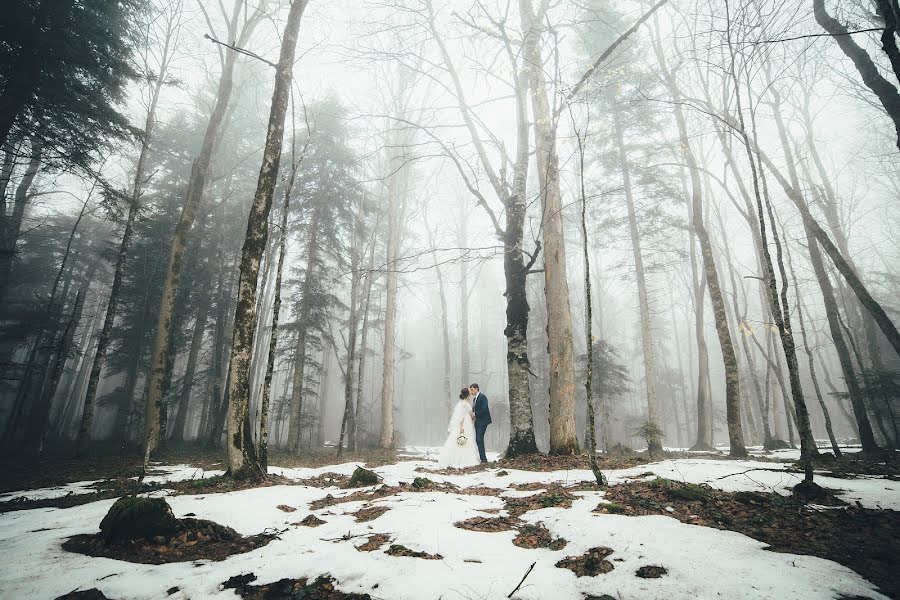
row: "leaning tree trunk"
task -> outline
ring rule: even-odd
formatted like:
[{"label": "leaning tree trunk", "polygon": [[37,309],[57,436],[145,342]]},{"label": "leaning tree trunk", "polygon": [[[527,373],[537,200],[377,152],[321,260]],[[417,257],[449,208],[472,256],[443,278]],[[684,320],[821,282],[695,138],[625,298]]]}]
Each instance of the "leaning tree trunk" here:
[{"label": "leaning tree trunk", "polygon": [[299,165],[299,161],[292,161],[291,174],[285,187],[280,227],[279,250],[274,287],[274,294],[271,333],[267,357],[261,405],[261,419],[258,443],[259,447],[258,453],[260,464],[264,472],[267,471],[268,463],[270,396],[279,333],[278,329],[281,305],[281,293],[282,277],[286,247],[288,218],[290,207],[290,201]]},{"label": "leaning tree trunk", "polygon": [[[172,319],[176,293],[178,289],[188,234],[192,227],[208,182],[210,165],[226,115],[232,94],[234,72],[239,52],[229,47],[225,52],[222,72],[219,80],[214,107],[207,125],[200,151],[192,166],[181,214],[174,232],[162,293],[146,388],[144,470],[146,471],[150,456],[156,449],[160,440],[159,422],[169,342],[172,331]],[[229,25],[229,39],[234,40],[236,36],[236,29],[245,0],[236,0]],[[246,37],[249,33],[246,26],[240,37]]]},{"label": "leaning tree trunk", "polygon": [[[844,25],[829,15],[826,9],[824,0],[813,0],[813,10],[816,21],[832,36],[842,51],[854,64],[864,83],[877,97],[894,124],[898,137],[897,145],[900,149],[900,94],[895,86],[882,76],[874,62],[865,50],[857,44],[853,37]],[[884,34],[893,38],[893,34],[886,26]],[[894,57],[890,57],[895,67]],[[892,46],[896,52],[896,43]]]},{"label": "leaning tree trunk", "polygon": [[257,458],[250,425],[249,409],[250,395],[250,359],[252,354],[257,320],[256,294],[260,261],[266,246],[268,231],[268,220],[277,179],[282,149],[286,111],[292,84],[294,60],[301,19],[308,0],[293,0],[283,34],[280,57],[276,68],[275,83],[263,157],[256,191],[248,219],[247,232],[242,250],[230,365],[228,378],[229,394],[226,443],[227,447],[229,474],[234,478],[266,476]]},{"label": "leaning tree trunk", "polygon": [[692,227],[698,239],[718,337],[722,353],[725,373],[725,398],[730,448],[729,455],[735,457],[743,457],[747,455],[740,418],[741,395],[739,370],[736,353],[727,319],[727,309],[720,283],[709,234],[703,216],[702,183],[698,162],[690,144],[686,122],[681,104],[682,96],[673,75],[667,67],[657,32],[654,42],[655,51],[674,105],[674,111],[681,149],[689,173],[691,184],[691,209]]},{"label": "leaning tree trunk", "polygon": [[571,454],[578,452],[578,445],[575,418],[575,381],[573,333],[567,276],[566,254],[558,157],[556,150],[556,123],[549,105],[542,59],[539,43],[543,27],[542,15],[535,15],[531,0],[519,0],[519,9],[524,35],[523,56],[528,72],[536,142],[538,177],[542,201],[542,228],[544,252],[545,293],[548,313],[547,330],[550,361],[550,450],[551,454]]},{"label": "leaning tree trunk", "polygon": [[[840,458],[842,454],[834,434],[830,414],[823,398],[816,373],[813,355],[808,340],[804,315],[804,304],[802,300],[800,288],[793,264],[789,247],[786,247],[788,264],[797,300],[798,319],[803,349],[807,356],[809,373],[817,400],[822,411],[826,429],[835,457]],[[808,244],[815,246],[815,240],[808,240]]]},{"label": "leaning tree trunk", "polygon": [[655,359],[654,355],[649,302],[641,243],[631,183],[630,170],[627,157],[620,114],[618,110],[614,108],[614,133],[618,150],[618,158],[623,180],[623,186],[626,203],[633,258],[637,283],[643,360],[648,410],[648,452],[661,452],[662,444],[657,433],[662,431],[659,424],[658,403],[656,388]]}]

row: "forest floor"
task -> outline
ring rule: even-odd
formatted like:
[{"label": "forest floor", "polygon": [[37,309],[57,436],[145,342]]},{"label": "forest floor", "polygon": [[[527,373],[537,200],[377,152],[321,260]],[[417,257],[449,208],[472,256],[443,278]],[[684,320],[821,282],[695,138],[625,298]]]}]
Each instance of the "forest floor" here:
[{"label": "forest floor", "polygon": [[[459,471],[438,471],[432,448],[409,448],[399,452],[346,455],[338,464],[333,450],[292,457],[274,455],[266,484],[237,484],[224,477],[220,456],[173,451],[163,455],[139,485],[140,462],[134,458],[96,458],[89,461],[50,461],[40,465],[0,464],[0,550],[7,566],[0,570],[0,598],[220,598],[393,599],[555,598],[631,600],[697,598],[900,598],[900,462],[895,455],[865,461],[849,452],[843,460],[825,458],[817,464],[816,481],[830,492],[821,498],[798,498],[791,490],[803,477],[794,463],[797,451],[788,450],[732,461],[722,455],[673,452],[656,456],[627,452],[602,457],[600,464],[610,486],[597,488],[585,457],[530,457]],[[177,536],[108,547],[96,541],[97,526],[118,497],[131,493],[165,498],[182,523],[194,524]],[[380,478],[376,485],[349,488],[350,475],[364,464]]]}]

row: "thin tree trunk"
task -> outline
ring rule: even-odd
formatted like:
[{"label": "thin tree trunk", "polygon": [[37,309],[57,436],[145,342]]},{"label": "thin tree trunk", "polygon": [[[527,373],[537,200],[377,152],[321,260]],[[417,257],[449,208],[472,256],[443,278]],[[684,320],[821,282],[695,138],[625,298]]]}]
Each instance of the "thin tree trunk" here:
[{"label": "thin tree trunk", "polygon": [[593,348],[594,344],[593,329],[591,274],[589,251],[589,241],[586,222],[587,202],[584,179],[584,151],[583,140],[580,134],[576,131],[579,154],[579,176],[581,203],[581,226],[584,269],[585,303],[586,310],[585,321],[585,337],[586,345],[585,386],[587,413],[587,423],[585,436],[588,449],[591,469],[598,486],[602,486],[606,483],[598,464],[596,453],[596,424],[592,376],[593,372]]},{"label": "thin tree trunk", "polygon": [[702,185],[698,163],[690,144],[686,123],[681,104],[682,95],[673,76],[667,67],[660,43],[657,25],[654,47],[666,83],[673,101],[675,118],[682,152],[691,179],[691,209],[692,227],[698,239],[718,337],[722,353],[725,373],[725,398],[730,448],[729,455],[735,457],[747,456],[740,419],[741,394],[740,385],[740,376],[737,358],[727,318],[727,310],[719,279],[709,234],[703,216]]},{"label": "thin tree trunk", "polygon": [[256,192],[248,220],[247,232],[242,250],[230,365],[228,378],[229,394],[227,428],[228,471],[234,479],[266,475],[258,461],[249,420],[250,385],[249,378],[255,331],[258,318],[256,303],[259,263],[266,246],[268,231],[268,219],[277,178],[282,149],[285,117],[293,78],[293,66],[301,19],[308,0],[293,0],[283,34],[280,57],[276,68],[275,81],[262,164],[260,170]]}]

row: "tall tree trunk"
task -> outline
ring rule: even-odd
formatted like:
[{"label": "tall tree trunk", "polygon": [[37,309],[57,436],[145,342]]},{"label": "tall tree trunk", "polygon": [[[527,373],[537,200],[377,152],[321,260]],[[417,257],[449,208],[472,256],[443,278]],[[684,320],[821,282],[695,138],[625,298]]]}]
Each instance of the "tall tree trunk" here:
[{"label": "tall tree trunk", "polygon": [[[210,164],[218,142],[232,94],[234,70],[239,53],[231,47],[224,51],[223,66],[218,85],[214,107],[207,125],[200,151],[192,166],[182,211],[173,235],[170,254],[160,301],[160,306],[147,383],[146,402],[144,468],[145,472],[151,454],[156,450],[160,440],[159,422],[169,341],[172,331],[172,319],[176,293],[178,289],[188,234],[192,227],[208,181]],[[235,0],[228,29],[229,40],[237,40],[238,22],[244,22],[239,38],[244,39],[249,36],[257,19],[242,19],[241,14],[246,0]]]},{"label": "tall tree trunk", "polygon": [[512,172],[512,186],[507,184],[505,159],[499,172],[495,170],[484,147],[475,118],[465,99],[465,91],[450,55],[437,29],[431,1],[426,1],[432,34],[441,52],[444,65],[451,77],[459,110],[483,168],[497,196],[503,203],[506,215],[506,230],[501,229],[496,215],[476,187],[472,185],[464,168],[457,162],[457,166],[470,191],[491,219],[498,237],[504,243],[504,266],[506,309],[507,371],[510,413],[510,438],[506,453],[507,457],[537,452],[530,394],[530,364],[527,350],[529,311],[527,296],[527,276],[540,253],[539,243],[527,265],[524,260],[524,222],[526,214],[527,176],[530,156],[529,125],[527,111],[530,70],[519,65],[520,56],[506,35],[504,39],[512,73],[516,105],[516,152]]},{"label": "tall tree trunk", "polygon": [[725,372],[725,398],[730,448],[729,455],[735,457],[747,456],[740,419],[741,394],[738,362],[727,318],[727,311],[709,235],[703,216],[702,182],[697,159],[690,145],[686,122],[681,105],[682,96],[674,77],[667,67],[660,43],[657,25],[654,47],[667,86],[674,105],[673,109],[678,130],[681,150],[689,173],[691,184],[691,211],[692,227],[699,241],[706,280],[712,306],[716,330],[722,353]]},{"label": "tall tree trunk", "polygon": [[576,131],[579,154],[579,178],[581,202],[581,226],[584,269],[585,303],[586,310],[585,319],[586,360],[585,367],[585,395],[587,410],[587,420],[585,436],[591,469],[598,487],[604,485],[605,481],[597,461],[596,450],[596,424],[593,387],[593,348],[594,344],[593,327],[593,313],[590,259],[588,248],[589,242],[586,222],[587,202],[584,179],[584,146],[582,136]]},{"label": "tall tree trunk", "polygon": [[529,80],[536,143],[538,178],[542,202],[542,227],[544,254],[545,293],[548,313],[547,328],[550,363],[550,453],[555,454],[571,454],[579,451],[575,422],[575,380],[573,334],[567,274],[563,213],[560,185],[558,156],[556,150],[556,121],[550,109],[539,42],[543,28],[545,2],[536,16],[531,0],[519,0],[519,11],[524,34],[523,55]]},{"label": "tall tree trunk", "polygon": [[[808,340],[804,316],[804,304],[802,300],[800,288],[792,260],[789,246],[786,246],[788,264],[795,291],[797,302],[798,319],[803,349],[807,356],[809,373],[817,400],[823,413],[826,431],[835,457],[840,458],[842,454],[833,431],[831,418],[827,407],[824,401],[816,374],[814,359]],[[814,246],[816,240],[808,238],[807,242]]]},{"label": "tall tree trunk", "polygon": [[97,340],[95,353],[91,368],[76,445],[77,456],[83,456],[88,450],[96,397],[116,315],[124,268],[130,243],[133,236],[135,220],[140,210],[143,187],[146,181],[146,167],[151,144],[155,135],[157,105],[166,79],[173,49],[174,19],[169,21],[160,60],[160,68],[152,88],[150,101],[147,111],[137,164],[135,170],[129,207],[116,261],[112,285],[103,325]]},{"label": "tall tree trunk", "polygon": [[268,220],[279,168],[283,141],[284,125],[293,76],[294,60],[301,19],[308,0],[293,0],[284,30],[279,61],[276,68],[275,81],[265,145],[256,191],[248,220],[247,232],[242,250],[228,384],[230,389],[228,407],[227,431],[228,471],[233,478],[255,477],[266,474],[258,461],[250,427],[249,409],[250,395],[250,363],[257,321],[256,293],[260,259],[265,249],[268,232]]},{"label": "tall tree trunk", "polygon": [[288,232],[287,228],[291,197],[299,164],[297,160],[292,160],[291,174],[285,187],[280,228],[279,249],[274,288],[273,312],[272,316],[271,333],[266,363],[266,369],[263,387],[261,410],[261,420],[258,441],[259,449],[258,453],[260,465],[265,473],[267,471],[268,463],[269,420],[270,406],[270,396],[279,332],[278,328],[280,319],[282,278]]},{"label": "tall tree trunk", "polygon": [[630,170],[625,145],[620,113],[617,108],[613,110],[614,134],[618,151],[618,161],[622,175],[636,279],[637,283],[643,364],[644,370],[647,401],[647,421],[650,426],[647,430],[653,434],[648,437],[649,452],[657,452],[662,450],[661,440],[654,432],[661,431],[658,412],[658,402],[656,390],[655,359],[654,353],[649,302],[640,236],[631,183]]},{"label": "tall tree trunk", "polygon": [[401,225],[401,203],[405,203],[408,183],[407,167],[403,166],[391,175],[387,191],[387,202],[386,279],[383,350],[383,370],[381,396],[381,424],[380,447],[384,449],[394,448],[394,426],[393,411],[394,407],[397,300],[397,292],[399,277],[397,270],[400,251]]}]

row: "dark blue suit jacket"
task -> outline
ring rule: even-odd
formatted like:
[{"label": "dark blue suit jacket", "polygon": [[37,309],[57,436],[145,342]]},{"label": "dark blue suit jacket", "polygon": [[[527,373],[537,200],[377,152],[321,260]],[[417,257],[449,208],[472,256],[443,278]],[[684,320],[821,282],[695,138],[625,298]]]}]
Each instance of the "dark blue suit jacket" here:
[{"label": "dark blue suit jacket", "polygon": [[479,393],[475,400],[473,408],[475,416],[475,427],[485,427],[492,423],[488,402],[488,399],[484,393]]}]

